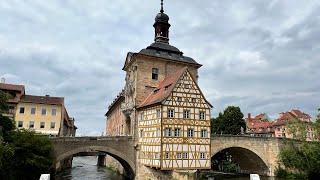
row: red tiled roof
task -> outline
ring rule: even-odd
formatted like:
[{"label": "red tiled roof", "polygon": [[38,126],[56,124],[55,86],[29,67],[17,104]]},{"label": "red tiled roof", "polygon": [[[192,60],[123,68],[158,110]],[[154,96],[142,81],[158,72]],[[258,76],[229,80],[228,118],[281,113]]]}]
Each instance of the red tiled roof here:
[{"label": "red tiled roof", "polygon": [[290,111],[298,117],[298,118],[309,119],[311,118],[311,116],[307,114],[300,111],[301,110],[294,109]]},{"label": "red tiled roof", "polygon": [[12,84],[0,83],[0,89],[3,90],[8,90],[17,91],[24,92],[25,90],[25,89],[24,85],[18,85]]},{"label": "red tiled roof", "polygon": [[28,95],[24,95],[23,97],[22,95],[21,102],[34,103],[42,104],[59,105],[63,105],[64,103],[64,99],[63,97],[59,97],[43,96],[38,96]]},{"label": "red tiled roof", "polygon": [[259,121],[253,120],[248,120],[247,122],[247,126],[250,128],[255,128],[266,127],[270,127],[272,126],[272,122]]},{"label": "red tiled roof", "polygon": [[158,103],[160,103],[168,97],[178,81],[179,81],[180,77],[187,71],[187,67],[185,67],[172,74],[167,76],[162,82],[160,82],[156,89],[144,100],[138,108],[140,108]]},{"label": "red tiled roof", "polygon": [[289,121],[290,120],[282,119],[278,119],[273,122],[273,126],[281,126],[286,125]]}]

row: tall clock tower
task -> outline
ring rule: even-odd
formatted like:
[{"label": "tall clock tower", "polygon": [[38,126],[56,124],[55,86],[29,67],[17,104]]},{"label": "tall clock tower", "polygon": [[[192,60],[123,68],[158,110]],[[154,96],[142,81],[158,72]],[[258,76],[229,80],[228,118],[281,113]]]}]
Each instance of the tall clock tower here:
[{"label": "tall clock tower", "polygon": [[163,3],[161,3],[161,11],[156,15],[154,24],[153,25],[155,34],[153,43],[139,52],[128,52],[126,60],[123,69],[126,73],[126,79],[125,77],[126,84],[124,90],[125,101],[122,107],[125,114],[129,121],[131,121],[131,131],[133,134],[136,128],[135,118],[135,108],[140,105],[143,101],[166,76],[184,67],[188,67],[192,77],[197,81],[198,77],[198,70],[202,65],[198,63],[193,59],[184,55],[182,51],[170,44],[169,39],[169,29],[171,25],[169,23],[169,16],[164,13]]}]

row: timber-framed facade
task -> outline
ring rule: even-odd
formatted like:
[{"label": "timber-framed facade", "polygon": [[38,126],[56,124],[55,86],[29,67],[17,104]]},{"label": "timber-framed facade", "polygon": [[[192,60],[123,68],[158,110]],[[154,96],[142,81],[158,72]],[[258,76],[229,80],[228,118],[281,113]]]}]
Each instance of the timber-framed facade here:
[{"label": "timber-framed facade", "polygon": [[198,70],[202,65],[192,58],[183,55],[183,52],[177,48],[169,44],[169,16],[165,14],[163,8],[156,16],[154,25],[155,31],[155,36],[154,41],[151,45],[137,53],[128,52],[123,69],[126,73],[126,83],[120,99],[118,98],[109,107],[106,114],[107,118],[107,125],[106,129],[108,135],[117,134],[111,124],[124,125],[124,129],[129,129],[127,135],[133,136],[137,144],[137,157],[140,163],[144,166],[162,170],[173,170],[177,169],[186,170],[207,169],[211,169],[210,154],[210,134],[211,104],[208,102],[198,86]]},{"label": "timber-framed facade", "polygon": [[139,131],[139,142],[141,146],[141,153],[140,158],[142,163],[147,166],[158,168],[163,170],[184,169],[207,169],[211,167],[210,158],[210,122],[211,106],[205,98],[195,81],[194,81],[187,68],[183,68],[180,72],[169,76],[163,80],[160,84],[147,98],[138,109],[139,111],[138,125]]}]

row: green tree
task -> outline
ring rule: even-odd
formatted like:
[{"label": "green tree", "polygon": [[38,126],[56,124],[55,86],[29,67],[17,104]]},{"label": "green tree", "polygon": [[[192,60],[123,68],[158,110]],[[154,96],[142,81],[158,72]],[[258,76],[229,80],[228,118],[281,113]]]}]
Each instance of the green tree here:
[{"label": "green tree", "polygon": [[[284,178],[309,179],[318,179],[320,176],[320,142],[306,142],[307,127],[306,123],[294,121],[288,125],[288,129],[298,141],[294,140],[289,140],[285,147],[282,149],[279,155],[279,161],[283,166],[278,169],[277,175]],[[311,125],[316,133],[316,137],[319,137],[320,127],[320,122],[319,118]]]},{"label": "green tree", "polygon": [[288,123],[287,127],[290,134],[292,134],[293,138],[296,139],[303,141],[305,141],[307,137],[307,129],[308,127],[306,122],[303,122],[298,119],[293,119],[292,121]]},{"label": "green tree", "polygon": [[217,118],[213,118],[211,121],[212,127],[212,133],[215,134],[226,134],[237,135],[241,134],[242,127],[245,132],[246,124],[243,118],[244,116],[239,107],[232,106],[228,106],[224,111],[223,114],[221,111],[219,114]]},{"label": "green tree", "polygon": [[30,131],[24,130],[16,130],[15,128],[14,121],[7,117],[2,115],[2,114],[7,112],[8,108],[7,104],[6,104],[8,96],[4,93],[0,91],[0,156],[0,179],[22,179],[20,180],[29,179],[39,179],[41,173],[48,173],[51,167],[53,161],[52,154],[52,145],[48,137],[40,135]]},{"label": "green tree", "polygon": [[5,116],[2,115],[5,113],[7,113],[8,109],[9,109],[7,103],[6,103],[9,96],[7,94],[0,90],[0,135],[2,138],[2,140],[6,140],[6,138],[8,138],[10,132],[15,129],[14,121],[9,118]]}]

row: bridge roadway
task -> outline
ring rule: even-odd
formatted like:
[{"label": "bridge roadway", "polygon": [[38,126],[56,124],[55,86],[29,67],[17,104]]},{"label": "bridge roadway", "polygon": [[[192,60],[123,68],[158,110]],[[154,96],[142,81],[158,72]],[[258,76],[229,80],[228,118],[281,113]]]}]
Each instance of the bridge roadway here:
[{"label": "bridge roadway", "polygon": [[[234,160],[238,163],[244,173],[256,173],[263,175],[273,176],[279,159],[277,157],[284,144],[284,140],[277,138],[252,137],[248,136],[233,136],[224,135],[220,136],[211,136],[211,157],[222,151],[228,151],[232,158]],[[54,146],[55,164],[56,170],[59,170],[63,165],[64,160],[82,153],[97,153],[97,152],[109,155],[119,161],[126,171],[125,174],[132,179],[140,172],[136,172],[138,167],[136,157],[137,152],[139,149],[134,140],[131,136],[117,136],[115,137],[70,137],[52,138],[52,142]]]}]

